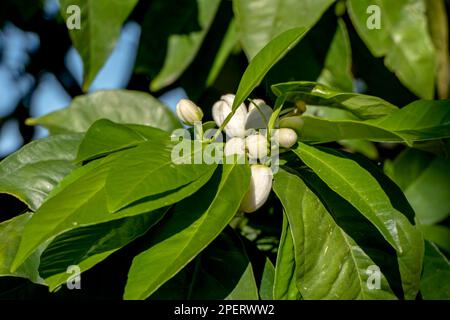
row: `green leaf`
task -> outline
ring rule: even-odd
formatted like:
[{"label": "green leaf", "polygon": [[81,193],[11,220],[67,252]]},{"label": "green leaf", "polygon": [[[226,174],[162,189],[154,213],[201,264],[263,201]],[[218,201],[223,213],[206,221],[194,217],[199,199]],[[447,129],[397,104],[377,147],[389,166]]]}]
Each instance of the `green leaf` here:
[{"label": "green leaf", "polygon": [[170,131],[180,127],[180,123],[169,109],[158,100],[147,93],[135,91],[123,90],[109,90],[105,91],[100,91],[75,98],[69,107],[58,111],[53,112],[42,117],[34,119],[28,119],[26,124],[33,125],[40,125],[49,129],[52,134],[64,132],[86,132],[95,121],[105,118],[118,123],[128,123],[152,126],[163,130]]},{"label": "green leaf", "polygon": [[57,236],[48,246],[42,254],[39,267],[39,273],[44,278],[46,283],[51,291],[67,281],[71,274],[67,272],[67,268],[72,265],[78,265],[83,272],[89,269],[106,258],[113,253],[144,234],[163,217],[167,209],[163,209],[145,214],[113,221],[75,229]]},{"label": "green leaf", "polygon": [[157,91],[175,82],[191,63],[194,59],[213,21],[220,4],[220,0],[186,0],[178,1],[176,5],[170,2],[163,0],[152,1],[147,13],[143,25],[143,32],[139,51],[136,64],[136,71],[139,73],[145,73],[151,76],[152,80],[150,87],[151,91]]},{"label": "green leaf", "polygon": [[[328,149],[318,149],[299,142],[298,148],[294,151],[306,165],[312,169],[331,189],[347,201],[372,223],[397,252],[405,297],[409,299],[414,299],[417,293],[421,269],[420,266],[423,254],[423,241],[420,231],[407,220],[412,220],[411,210],[398,187],[391,181],[376,170],[366,171],[372,169],[367,163],[363,164],[355,161],[342,153]],[[384,192],[395,191],[395,199]]]},{"label": "green leaf", "polygon": [[429,32],[436,51],[437,61],[437,75],[436,75],[438,95],[440,99],[447,99],[449,96],[449,86],[450,82],[449,75],[449,44],[448,19],[444,0],[426,0],[426,12]]},{"label": "green leaf", "polygon": [[29,258],[24,261],[16,271],[12,272],[10,270],[18,247],[23,235],[23,231],[25,226],[30,219],[32,215],[31,213],[25,213],[7,221],[0,223],[0,277],[5,276],[21,277],[26,278],[35,283],[43,284],[42,278],[39,275],[38,269],[39,265],[39,259],[42,249],[36,250]]},{"label": "green leaf", "polygon": [[339,143],[347,149],[348,149],[354,152],[358,152],[370,159],[373,160],[377,159],[380,156],[376,147],[372,142],[364,140],[340,140]]},{"label": "green leaf", "polygon": [[259,295],[261,298],[261,300],[272,300],[274,299],[273,294],[274,286],[275,268],[269,258],[266,258],[263,271],[261,282],[259,290]]},{"label": "green leaf", "polygon": [[[321,108],[308,106],[307,113],[302,116],[304,124],[299,137],[302,141],[315,143],[354,139],[364,139],[374,141],[397,142],[404,142],[411,146],[414,141],[423,141],[446,138],[450,136],[450,100],[429,101],[425,100],[416,101],[401,109],[386,105],[379,98],[351,93],[339,93],[316,83],[308,82],[288,82],[272,86],[273,91],[280,97],[285,97],[290,103],[302,100],[314,106],[322,105],[330,108],[325,113],[326,119],[310,114],[316,112],[320,115]],[[348,113],[339,112],[331,118],[329,115],[331,108],[336,108],[352,112],[356,117],[370,119],[362,121],[357,119],[349,119]],[[317,111],[310,112],[311,108]]]},{"label": "green leaf", "polygon": [[434,243],[438,246],[443,249],[448,253],[450,253],[450,228],[446,226],[440,225],[421,225],[420,228],[423,234],[425,239]]},{"label": "green leaf", "polygon": [[302,116],[303,124],[302,130],[300,131],[299,138],[300,141],[315,143],[323,143],[335,141],[362,139],[378,142],[404,142],[411,145],[412,141],[408,140],[395,132],[392,132],[384,128],[379,127],[366,121],[350,120],[331,120],[319,117],[305,115]]},{"label": "green leaf", "polygon": [[272,85],[272,91],[278,96],[285,95],[288,101],[295,102],[300,100],[309,105],[320,106],[325,106],[345,110],[350,112],[360,119],[375,119],[390,114],[399,108],[382,99],[377,97],[353,93],[345,93],[314,82],[302,81],[295,82],[289,82]]},{"label": "green leaf", "polygon": [[427,241],[425,244],[425,251],[423,271],[421,282],[421,293],[424,300],[450,300],[450,264],[446,257],[441,253],[435,245]]},{"label": "green leaf", "polygon": [[450,175],[450,164],[447,158],[441,157],[432,158],[430,154],[414,149],[408,149],[402,153],[390,164],[388,164],[386,169],[390,177],[401,187],[414,210],[420,222],[428,225],[442,221],[450,215],[450,204],[448,200],[450,197],[450,183],[448,178]]},{"label": "green leaf", "polygon": [[338,19],[338,27],[327,54],[323,71],[319,77],[318,82],[322,83],[330,87],[349,92],[353,91],[353,77],[351,69],[352,67],[352,55],[350,41],[346,25],[342,19]]},{"label": "green leaf", "polygon": [[260,83],[269,70],[274,65],[288,52],[306,35],[308,29],[303,27],[291,29],[282,33],[269,42],[252,60],[242,76],[233,104],[233,110],[237,108]]},{"label": "green leaf", "polygon": [[[115,212],[140,199],[172,190],[176,189],[197,179],[208,171],[211,167],[215,168],[216,164],[208,165],[203,162],[196,164],[194,160],[198,154],[202,154],[203,150],[201,143],[194,143],[192,152],[188,151],[181,156],[193,160],[188,164],[175,164],[173,157],[172,150],[174,150],[174,144],[163,140],[158,142],[152,141],[146,142],[125,153],[115,162],[108,175],[106,183],[107,201],[110,212]],[[191,146],[191,140],[180,142],[186,146]]]},{"label": "green leaf", "polygon": [[432,140],[450,137],[450,100],[418,100],[384,117],[376,119],[370,121],[371,124],[381,127],[394,132],[410,140]]},{"label": "green leaf", "polygon": [[163,284],[177,273],[211,242],[215,239],[231,220],[237,211],[241,201],[249,185],[249,167],[242,165],[222,165],[210,181],[197,193],[178,204],[172,214],[165,219],[154,236],[149,249],[136,256],[130,269],[124,295],[124,299],[144,299],[153,293]]},{"label": "green leaf", "polygon": [[67,11],[68,7],[74,5],[78,6],[81,10],[80,23],[80,29],[75,28],[69,31],[73,44],[80,54],[84,65],[83,90],[87,90],[113,50],[120,33],[123,24],[139,0],[124,0],[120,1],[96,0],[61,0],[61,13],[65,20],[69,23],[77,12]]},{"label": "green leaf", "polygon": [[357,223],[346,225],[346,229],[342,228],[333,218],[319,199],[305,184],[299,177],[282,170],[275,175],[274,190],[282,203],[287,215],[294,242],[296,266],[296,283],[304,299],[396,299],[393,294],[385,277],[381,273],[380,288],[375,290],[369,287],[371,273],[366,271],[373,266],[377,266],[369,254],[374,252],[360,247],[351,236],[355,231],[364,232]]},{"label": "green leaf", "polygon": [[16,197],[27,204],[31,210],[35,211],[42,203],[54,186],[58,184],[60,180],[75,168],[73,161],[76,155],[76,151],[82,138],[82,134],[70,134],[68,135],[59,135],[31,142],[5,159],[0,164],[0,193],[8,193]]},{"label": "green leaf", "polygon": [[214,241],[191,262],[155,292],[149,299],[204,300],[258,300],[258,294],[257,287],[251,264],[240,239],[231,228],[227,227]]},{"label": "green leaf", "polygon": [[121,152],[107,156],[99,160],[93,161],[69,174],[52,192],[27,225],[23,233],[24,235],[19,248],[12,269],[16,268],[42,243],[56,236],[74,229],[133,216],[153,211],[168,206],[189,196],[202,187],[210,178],[214,171],[214,166],[197,180],[170,192],[156,195],[142,199],[133,205],[125,208],[114,214],[110,213],[107,207],[105,183],[110,168]]},{"label": "green leaf", "polygon": [[288,220],[285,214],[283,216],[283,224],[281,237],[277,255],[276,267],[275,271],[274,282],[273,296],[275,300],[297,300],[301,299],[301,295],[296,285],[296,267],[294,245]]},{"label": "green leaf", "polygon": [[273,39],[287,30],[294,28],[303,27],[310,28],[317,22],[325,11],[335,0],[321,0],[309,1],[287,0],[271,1],[273,0],[233,0],[233,7],[243,48],[250,61],[257,55],[257,53]]},{"label": "green leaf", "polygon": [[139,125],[125,125],[116,123],[106,119],[102,119],[97,121],[88,129],[78,149],[77,162],[80,162],[103,156],[111,153],[133,147],[147,141],[154,141],[169,140],[169,135],[167,132],[151,127]]},{"label": "green leaf", "polygon": [[[349,0],[348,7],[350,17],[358,33],[375,57],[385,57],[384,63],[388,69],[395,73],[404,85],[419,97],[427,99],[432,99],[434,95],[434,86],[436,67],[436,54],[428,32],[425,4],[425,0]],[[367,13],[368,7],[375,4],[380,12],[380,29],[368,28],[369,21],[373,18],[373,13]]]},{"label": "green leaf", "polygon": [[399,154],[393,161],[387,160],[384,164],[384,171],[402,190],[406,190],[422,172],[433,159],[433,155],[432,154],[415,149],[409,148]]},{"label": "green leaf", "polygon": [[237,44],[238,42],[238,34],[235,19],[232,19],[229,25],[223,40],[218,51],[208,75],[206,82],[206,86],[208,87],[212,85],[219,75],[228,58]]}]

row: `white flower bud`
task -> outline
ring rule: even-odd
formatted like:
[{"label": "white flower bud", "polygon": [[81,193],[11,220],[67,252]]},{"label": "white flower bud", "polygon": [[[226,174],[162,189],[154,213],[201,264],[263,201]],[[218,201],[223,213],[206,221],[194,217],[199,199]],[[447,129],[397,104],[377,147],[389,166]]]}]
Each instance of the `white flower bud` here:
[{"label": "white flower bud", "polygon": [[251,165],[251,176],[249,189],[243,199],[240,206],[240,210],[244,212],[249,213],[253,212],[257,210],[266,202],[271,190],[272,185],[272,181],[273,175],[271,169],[263,165]]},{"label": "white flower bud", "polygon": [[[247,116],[247,108],[243,102],[236,110],[232,118],[225,127],[225,131],[229,137],[245,137],[245,124]],[[219,127],[221,126],[226,118],[232,111],[232,105],[234,101],[235,96],[231,94],[226,95],[222,96],[220,101],[216,102],[213,106],[212,111],[212,115],[214,120]]]},{"label": "white flower bud", "polygon": [[266,137],[262,135],[258,134],[254,134],[249,136],[246,138],[246,145],[248,152],[248,156],[253,159],[261,159],[267,156],[268,152],[267,153],[268,146]]},{"label": "white flower bud", "polygon": [[201,109],[193,102],[191,100],[185,99],[181,99],[178,103],[176,107],[176,112],[179,119],[184,123],[188,125],[192,125],[196,122],[197,122],[201,121],[203,117],[203,113]]},{"label": "white flower bud", "polygon": [[287,128],[281,128],[276,131],[276,137],[278,140],[280,146],[287,149],[287,148],[291,148],[297,141],[298,137],[296,133],[293,129]]},{"label": "white flower bud", "polygon": [[[273,112],[272,108],[266,104],[263,100],[259,99],[254,99],[250,104],[245,127],[247,129],[265,129],[268,123]],[[256,108],[255,104],[258,106]]]},{"label": "white flower bud", "polygon": [[228,156],[236,154],[239,155],[244,155],[245,153],[245,140],[242,138],[235,137],[226,142],[224,149],[224,152],[225,156]]},{"label": "white flower bud", "polygon": [[294,116],[296,117],[286,117],[280,120],[279,125],[282,128],[289,128],[293,129],[298,132],[301,130],[304,124],[304,123],[303,119],[298,116]]}]

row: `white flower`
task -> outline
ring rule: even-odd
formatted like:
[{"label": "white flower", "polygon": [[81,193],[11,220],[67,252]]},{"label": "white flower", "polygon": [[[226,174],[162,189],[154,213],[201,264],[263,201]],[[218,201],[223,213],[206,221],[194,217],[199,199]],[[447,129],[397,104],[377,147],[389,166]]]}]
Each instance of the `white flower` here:
[{"label": "white flower", "polygon": [[201,121],[203,117],[203,113],[201,109],[193,102],[191,100],[185,99],[181,99],[178,103],[176,107],[176,112],[179,119],[183,122],[188,125],[192,125],[196,122],[197,122]]},{"label": "white flower", "polygon": [[244,212],[249,213],[253,212],[257,210],[266,202],[271,190],[273,177],[271,169],[263,165],[251,165],[251,176],[249,189],[243,199],[240,206],[240,210]]},{"label": "white flower", "polygon": [[239,155],[245,155],[245,140],[242,138],[235,137],[226,142],[224,149],[224,152],[225,156],[228,156],[236,154]]},{"label": "white flower", "polygon": [[276,131],[276,137],[278,140],[280,146],[287,149],[287,148],[291,148],[297,141],[298,137],[296,133],[293,129],[287,128],[281,128]]},{"label": "white flower", "polygon": [[260,99],[252,99],[249,105],[248,111],[250,112],[258,106],[259,107],[266,105],[267,105],[264,100]]},{"label": "white flower", "polygon": [[265,129],[273,112],[272,108],[265,103],[264,100],[259,99],[255,99],[250,102],[249,107],[249,111],[247,116],[245,128],[248,129]]},{"label": "white flower", "polygon": [[268,152],[268,145],[266,137],[262,135],[258,134],[254,134],[249,136],[246,138],[246,145],[248,152],[248,154],[249,158],[256,159],[261,159],[267,156]]},{"label": "white flower", "polygon": [[[243,102],[236,110],[233,116],[230,120],[225,127],[225,131],[228,136],[233,137],[245,137],[245,126],[247,115],[247,108]],[[222,125],[227,116],[232,112],[232,107],[235,97],[233,94],[228,94],[223,96],[222,96],[220,101],[216,102],[213,106],[212,111],[212,115],[214,120],[218,127]]]}]

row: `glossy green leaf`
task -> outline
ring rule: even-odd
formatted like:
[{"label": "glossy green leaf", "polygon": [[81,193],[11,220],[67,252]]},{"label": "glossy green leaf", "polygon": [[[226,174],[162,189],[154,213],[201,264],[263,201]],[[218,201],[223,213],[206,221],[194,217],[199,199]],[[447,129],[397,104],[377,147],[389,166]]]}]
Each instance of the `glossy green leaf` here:
[{"label": "glossy green leaf", "polygon": [[450,79],[448,69],[449,71],[449,41],[448,20],[445,3],[445,0],[426,0],[426,12],[429,32],[436,51],[437,61],[437,73],[436,77],[438,94],[440,99],[447,99],[449,96],[449,91]]},{"label": "glossy green leaf", "polygon": [[234,49],[238,42],[238,35],[236,23],[235,19],[232,19],[229,25],[226,33],[215,58],[212,66],[208,74],[206,82],[206,86],[211,86],[218,77],[220,72],[225,64],[227,59]]},{"label": "glossy green leaf", "polygon": [[353,93],[345,93],[317,83],[304,81],[289,82],[272,85],[272,91],[278,96],[285,95],[288,101],[294,102],[301,100],[310,105],[319,106],[323,106],[345,110],[350,112],[360,119],[375,119],[389,114],[397,110],[397,107],[382,99],[377,97]]},{"label": "glossy green leaf", "polygon": [[81,162],[122,150],[136,146],[147,141],[154,141],[169,140],[169,134],[166,132],[152,127],[139,125],[129,125],[119,124],[106,119],[100,119],[91,126],[86,133],[79,147],[77,157],[77,162]]},{"label": "glossy green leaf", "polygon": [[[398,187],[386,177],[380,174],[376,170],[366,171],[372,167],[360,164],[342,153],[328,149],[318,149],[299,142],[298,148],[294,151],[306,165],[312,169],[331,189],[345,199],[370,221],[397,252],[405,298],[414,299],[417,293],[421,269],[420,265],[423,257],[423,241],[420,231],[410,223],[412,210],[407,203]],[[394,189],[397,203],[393,203],[387,192]]]},{"label": "glossy green leaf", "polygon": [[370,159],[373,160],[377,159],[380,156],[376,147],[372,142],[364,140],[340,140],[339,143],[347,149],[353,152],[358,152]]},{"label": "glossy green leaf", "polygon": [[257,287],[251,264],[240,239],[231,228],[226,228],[214,241],[191,262],[155,292],[149,299],[203,300],[258,300],[258,294]]},{"label": "glossy green leaf", "polygon": [[427,241],[425,244],[425,251],[423,271],[420,288],[423,299],[428,300],[450,300],[450,264],[448,260],[439,250],[435,245]]},{"label": "glossy green leaf", "polygon": [[241,41],[244,50],[250,60],[254,58],[260,50],[279,34],[293,28],[303,27],[310,28],[317,22],[325,11],[335,0],[316,0],[312,1],[284,0],[275,1],[269,0],[233,0],[233,7],[236,18]]},{"label": "glossy green leaf", "polygon": [[[304,299],[395,299],[395,295],[393,294],[385,277],[381,274],[380,289],[370,289],[369,268],[377,266],[368,253],[374,252],[365,252],[346,231],[336,222],[317,196],[311,191],[299,177],[280,169],[275,177],[273,189],[281,201],[286,212],[292,234],[295,252],[296,270],[296,283]],[[355,223],[349,226],[356,230],[362,227]]]},{"label": "glossy green leaf", "polygon": [[119,123],[125,123],[146,125],[155,127],[163,130],[170,131],[180,127],[180,123],[169,109],[158,100],[147,93],[135,91],[121,90],[110,90],[106,91],[100,91],[75,98],[69,107],[46,115],[35,119],[28,119],[26,124],[33,125],[40,125],[49,129],[52,134],[64,132],[86,132],[94,122],[100,119],[107,119]]},{"label": "glossy green leaf", "polygon": [[327,54],[324,68],[318,80],[317,81],[330,87],[349,92],[353,91],[353,77],[351,69],[352,67],[352,56],[350,40],[345,22],[339,18],[337,30]]},{"label": "glossy green leaf", "polygon": [[73,44],[80,54],[83,62],[84,75],[83,76],[83,90],[87,90],[113,50],[120,33],[123,24],[139,0],[125,0],[119,1],[97,0],[61,0],[61,13],[67,23],[73,22],[78,12],[69,10],[71,6],[75,5],[81,10],[79,19],[80,23],[79,29],[73,27],[69,32]]},{"label": "glossy green leaf", "polygon": [[[428,32],[425,0],[349,0],[348,5],[350,17],[358,33],[375,57],[385,57],[384,63],[388,69],[395,73],[402,83],[418,96],[427,99],[433,99],[436,67],[436,54]],[[373,8],[379,13],[380,23],[379,28],[370,28],[371,22],[376,16],[373,10],[368,13],[368,8]]]},{"label": "glossy green leaf", "polygon": [[304,115],[302,118],[304,123],[301,132],[300,130],[299,140],[306,142],[317,143],[321,143],[344,140],[365,139],[376,142],[405,142],[411,146],[412,142],[398,134],[372,124],[366,121],[350,120],[331,120],[319,117]]},{"label": "glossy green leaf", "polygon": [[387,164],[385,170],[392,179],[401,187],[414,210],[419,220],[422,224],[431,224],[439,222],[445,219],[450,213],[450,204],[448,200],[450,197],[450,183],[449,179],[450,173],[450,164],[447,158],[441,157],[433,157],[429,154],[425,152],[413,149],[408,149],[402,153],[391,163]]},{"label": "glossy green leaf", "polygon": [[237,108],[261,82],[269,70],[274,65],[306,35],[308,29],[303,27],[291,29],[282,33],[269,42],[252,60],[242,76],[233,104],[233,110]]},{"label": "glossy green leaf", "polygon": [[[348,111],[341,109],[318,106],[308,106],[306,112],[302,115],[307,116],[318,117],[327,120],[350,120],[357,121],[358,119],[355,115]],[[378,159],[378,151],[374,143],[366,140],[350,139],[345,139],[336,141],[346,149],[354,152],[358,152],[364,155],[370,159]],[[298,132],[302,137],[308,136],[316,130],[312,128],[308,119],[307,121],[307,126]],[[326,139],[330,139],[329,133],[326,129],[322,133]],[[349,131],[339,131],[337,136],[348,135]],[[330,122],[325,122],[325,125],[332,123]],[[329,128],[334,128],[330,124]]]},{"label": "glossy green leaf", "polygon": [[25,226],[30,219],[32,215],[31,213],[27,213],[18,216],[10,220],[0,223],[0,277],[6,276],[21,277],[26,278],[33,282],[42,284],[43,282],[38,272],[39,263],[39,259],[42,249],[36,250],[29,258],[24,261],[16,271],[12,272],[10,270],[16,254],[16,251],[23,236],[23,231]]},{"label": "glossy green leaf", "polygon": [[384,172],[403,190],[404,190],[413,183],[415,179],[416,179],[432,160],[433,156],[432,154],[415,149],[409,148],[399,154],[393,161],[387,159],[384,164]]},{"label": "glossy green leaf", "polygon": [[425,239],[434,243],[448,253],[450,253],[450,228],[446,226],[440,225],[421,225],[420,228],[423,234]]},{"label": "glossy green leaf", "polygon": [[0,193],[7,193],[16,197],[27,204],[31,210],[35,211],[42,203],[54,186],[58,184],[60,180],[75,168],[74,162],[78,146],[82,138],[82,134],[69,134],[67,135],[59,135],[32,142],[22,148],[5,159],[0,164]]},{"label": "glossy green leaf", "polygon": [[432,140],[450,137],[450,100],[418,100],[384,117],[371,120],[370,123],[396,133],[410,140]]},{"label": "glossy green leaf", "polygon": [[283,224],[279,247],[278,249],[274,281],[273,297],[277,300],[298,300],[302,298],[296,284],[296,267],[294,245],[290,228],[286,215],[283,215]]},{"label": "glossy green leaf", "polygon": [[[195,143],[193,147],[192,152],[188,151],[181,156],[191,159],[190,164],[176,164],[173,159],[172,150],[174,150],[174,144],[161,140],[161,144],[154,141],[144,143],[125,153],[115,162],[108,174],[106,182],[107,201],[110,212],[115,212],[132,203],[140,199],[176,189],[197,179],[215,165],[208,165],[203,162],[196,164],[194,160],[197,154],[202,154],[203,150],[201,144]],[[190,140],[181,142],[191,146]]]},{"label": "glossy green leaf", "polygon": [[[314,106],[324,106],[349,111],[359,118],[370,118],[367,120],[349,119],[346,113],[340,113],[334,118],[329,117],[329,109],[326,113],[328,119],[313,115],[315,112],[308,112],[302,116],[304,125],[300,133],[300,140],[307,142],[326,142],[353,139],[364,139],[374,141],[397,142],[404,142],[411,146],[414,141],[423,141],[446,138],[450,136],[450,100],[429,101],[425,100],[416,101],[401,109],[397,109],[393,106],[389,107],[377,98],[368,96],[349,93],[339,93],[316,83],[306,82],[290,82],[272,86],[273,91],[278,95],[284,97],[291,102],[302,100]],[[320,116],[320,108],[314,108]]]},{"label": "glossy green leaf", "polygon": [[153,91],[157,91],[175,82],[191,63],[194,59],[213,21],[220,4],[220,0],[180,0],[176,4],[163,0],[152,1],[143,24],[143,33],[141,39],[141,46],[137,57],[136,68],[137,72],[148,74],[153,78],[149,88]]},{"label": "glossy green leaf", "polygon": [[89,163],[89,164],[76,170],[66,177],[57,188],[56,187],[47,199],[26,225],[12,268],[14,270],[41,244],[53,237],[65,231],[82,226],[77,220],[70,220],[68,218],[79,213],[79,215],[88,215],[96,223],[95,216],[98,216],[106,210],[99,210],[106,205],[97,200],[101,200],[101,191],[103,187],[106,174],[109,168],[108,163],[114,157],[108,157],[103,160]]},{"label": "glossy green leaf", "polygon": [[144,299],[153,293],[163,284],[177,273],[211,242],[215,239],[231,220],[237,211],[241,201],[249,185],[249,168],[244,165],[225,165],[220,167],[212,179],[197,193],[178,204],[171,216],[161,224],[154,236],[149,249],[136,256],[130,269],[124,295],[124,299]]},{"label": "glossy green leaf", "polygon": [[261,282],[259,290],[259,295],[261,298],[261,300],[273,300],[274,279],[275,275],[275,268],[270,260],[271,259],[266,258],[263,271],[262,276]]},{"label": "glossy green leaf", "polygon": [[142,235],[161,219],[167,210],[163,209],[136,216],[113,221],[75,229],[57,236],[47,247],[41,256],[39,271],[51,291],[67,281],[72,274],[67,272],[67,268],[72,265],[78,265],[81,271],[84,272],[105,259],[110,255]]},{"label": "glossy green leaf", "polygon": [[191,195],[203,186],[210,178],[214,171],[214,166],[197,180],[170,192],[156,195],[142,199],[133,205],[125,208],[114,214],[110,213],[107,207],[105,184],[108,173],[120,153],[116,153],[99,160],[93,161],[71,173],[55,188],[27,225],[24,231],[24,236],[20,244],[13,268],[18,266],[42,243],[56,236],[74,229],[133,216],[153,211],[170,205]]}]

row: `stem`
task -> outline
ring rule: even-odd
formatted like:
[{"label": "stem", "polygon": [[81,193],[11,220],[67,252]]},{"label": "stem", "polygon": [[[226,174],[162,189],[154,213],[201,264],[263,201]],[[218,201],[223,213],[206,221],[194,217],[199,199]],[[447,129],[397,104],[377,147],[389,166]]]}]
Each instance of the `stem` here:
[{"label": "stem", "polygon": [[282,116],[291,112],[292,111],[293,111],[298,108],[292,107],[291,108],[287,108],[283,110],[280,114],[280,116]]},{"label": "stem", "polygon": [[275,103],[274,110],[270,118],[268,126],[268,132],[270,138],[272,136],[272,132],[275,127],[276,121],[277,120],[279,116],[283,106],[286,99],[284,96],[279,96],[281,97],[278,97]]},{"label": "stem", "polygon": [[228,116],[225,119],[222,124],[219,128],[217,132],[215,134],[208,142],[210,143],[216,141],[220,134],[221,134],[225,127],[234,115],[234,114],[237,109],[233,110],[232,110]]},{"label": "stem", "polygon": [[199,140],[203,142],[203,137],[204,139],[203,132],[203,123],[200,121],[194,123],[194,138],[196,141],[198,137],[200,138]]}]

